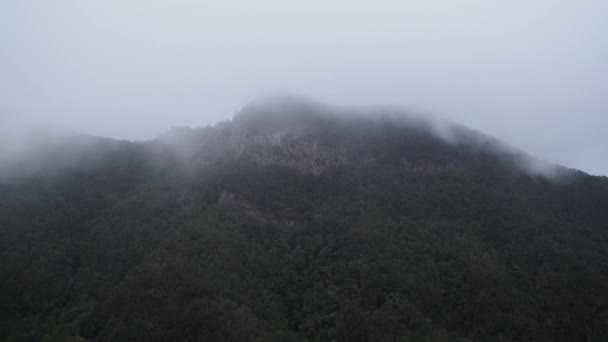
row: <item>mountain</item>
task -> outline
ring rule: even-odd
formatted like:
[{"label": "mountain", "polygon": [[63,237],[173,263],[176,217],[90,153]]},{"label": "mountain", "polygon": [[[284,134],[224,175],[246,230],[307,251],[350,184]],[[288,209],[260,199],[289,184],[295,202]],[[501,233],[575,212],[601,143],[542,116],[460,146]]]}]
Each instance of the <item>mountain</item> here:
[{"label": "mountain", "polygon": [[176,128],[152,141],[130,142],[75,135],[43,145],[0,177],[0,340],[14,341],[606,341],[608,335],[608,179],[543,162],[496,139],[459,125],[410,114],[390,107],[351,108],[330,106],[293,96],[259,100],[244,107],[233,119],[205,128]]}]

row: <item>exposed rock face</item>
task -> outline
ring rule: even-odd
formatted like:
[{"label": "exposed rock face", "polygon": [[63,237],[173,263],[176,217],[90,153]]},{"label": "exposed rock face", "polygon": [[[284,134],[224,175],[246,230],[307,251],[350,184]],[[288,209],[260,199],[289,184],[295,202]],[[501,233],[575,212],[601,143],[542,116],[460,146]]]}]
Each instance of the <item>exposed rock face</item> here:
[{"label": "exposed rock face", "polygon": [[287,217],[282,217],[270,212],[264,212],[249,201],[242,197],[241,197],[234,193],[226,191],[221,191],[218,201],[218,205],[222,207],[230,207],[255,220],[262,223],[266,223],[277,224],[286,227],[292,227],[295,223],[295,219]]},{"label": "exposed rock face", "polygon": [[346,163],[347,159],[343,147],[328,144],[320,139],[319,133],[327,123],[325,121],[332,116],[325,112],[322,106],[305,99],[290,96],[268,101],[258,101],[249,105],[235,117],[231,126],[227,131],[224,145],[226,158],[251,161],[264,165],[274,165],[292,168],[304,173],[317,175],[333,167]]},{"label": "exposed rock face", "polygon": [[253,135],[243,133],[235,136],[227,146],[228,152],[227,154],[239,160],[249,160],[264,165],[277,165],[292,168],[304,173],[314,174],[317,175],[330,168],[346,163],[346,157],[344,151],[324,145],[319,141],[315,139],[307,139],[295,137],[282,133],[257,134]]},{"label": "exposed rock face", "polygon": [[168,142],[172,153],[191,163],[193,159],[198,166],[235,161],[250,161],[264,165],[272,165],[292,168],[304,173],[318,175],[331,168],[347,163],[348,159],[344,147],[330,144],[320,138],[319,133],[323,128],[325,117],[312,109],[311,104],[304,105],[298,101],[297,104],[292,103],[285,108],[281,106],[255,106],[245,109],[232,120],[207,129],[196,129],[180,128],[163,137],[162,141]]}]

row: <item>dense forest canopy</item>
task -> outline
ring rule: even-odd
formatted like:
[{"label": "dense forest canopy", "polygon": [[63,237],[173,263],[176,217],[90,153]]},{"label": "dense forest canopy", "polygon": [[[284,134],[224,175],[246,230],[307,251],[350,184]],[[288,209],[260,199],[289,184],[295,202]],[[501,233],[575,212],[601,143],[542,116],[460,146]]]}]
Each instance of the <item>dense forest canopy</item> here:
[{"label": "dense forest canopy", "polygon": [[78,136],[58,140],[1,173],[0,188],[0,340],[19,341],[608,341],[608,179],[544,163],[502,142],[466,128],[407,114],[392,108],[336,108],[297,98],[263,100],[246,106],[234,119],[210,127],[176,129],[150,142],[129,142]]}]

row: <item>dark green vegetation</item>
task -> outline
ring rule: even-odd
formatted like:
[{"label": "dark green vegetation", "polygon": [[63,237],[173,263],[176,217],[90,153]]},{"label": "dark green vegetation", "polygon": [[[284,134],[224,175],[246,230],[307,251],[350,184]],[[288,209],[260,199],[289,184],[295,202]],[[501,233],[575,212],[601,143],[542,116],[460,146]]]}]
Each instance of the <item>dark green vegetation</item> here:
[{"label": "dark green vegetation", "polygon": [[452,131],[452,144],[436,137],[422,122],[387,117],[335,116],[313,106],[300,105],[277,108],[253,108],[233,121],[199,130],[178,130],[158,140],[141,144],[100,140],[86,148],[86,159],[49,176],[33,175],[2,181],[0,190],[0,341],[547,341],[608,341],[608,179],[558,168],[551,178],[521,170],[527,157],[499,148],[499,143],[462,128]]}]

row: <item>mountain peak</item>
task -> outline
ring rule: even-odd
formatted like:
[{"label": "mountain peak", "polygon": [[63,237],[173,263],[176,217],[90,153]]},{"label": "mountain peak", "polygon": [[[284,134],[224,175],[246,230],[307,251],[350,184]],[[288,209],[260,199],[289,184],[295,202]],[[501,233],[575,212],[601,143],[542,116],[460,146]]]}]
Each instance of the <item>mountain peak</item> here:
[{"label": "mountain peak", "polygon": [[251,161],[259,164],[288,167],[302,172],[316,175],[340,166],[355,168],[373,164],[377,167],[388,167],[397,165],[405,171],[424,173],[448,172],[457,169],[479,170],[522,171],[535,175],[554,176],[559,168],[539,160],[497,139],[468,128],[432,117],[412,114],[398,108],[384,107],[343,107],[327,105],[302,96],[281,94],[256,99],[239,111],[232,120],[208,128],[175,130],[168,137],[160,140],[173,147],[174,153],[189,164],[204,165],[240,161]]}]

